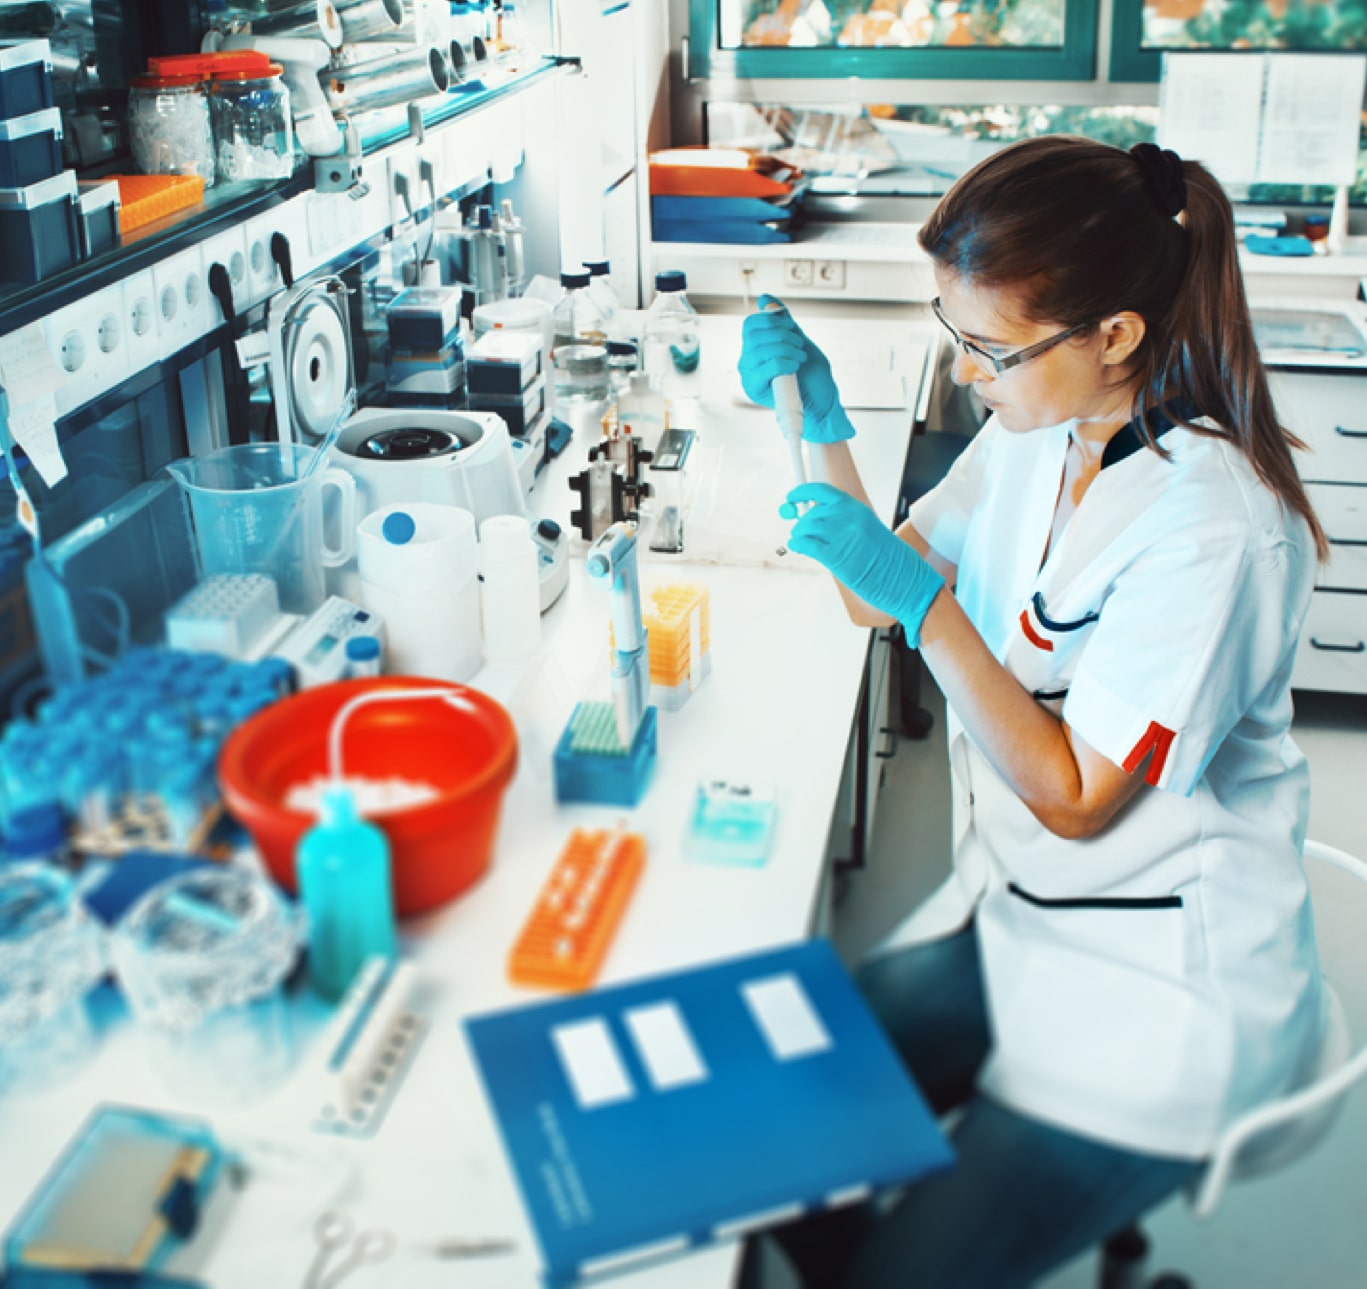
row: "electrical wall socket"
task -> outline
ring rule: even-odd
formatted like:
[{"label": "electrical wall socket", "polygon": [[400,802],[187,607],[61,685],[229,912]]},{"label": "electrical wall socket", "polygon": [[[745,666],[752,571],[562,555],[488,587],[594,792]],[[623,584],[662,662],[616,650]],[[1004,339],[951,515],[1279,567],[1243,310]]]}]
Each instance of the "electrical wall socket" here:
[{"label": "electrical wall socket", "polygon": [[814,265],[811,259],[785,259],[783,279],[785,287],[799,286],[812,286],[814,279]]},{"label": "electrical wall socket", "polygon": [[838,260],[823,260],[814,262],[813,269],[813,285],[819,288],[832,289],[843,289],[846,281],[846,266],[844,261]]}]

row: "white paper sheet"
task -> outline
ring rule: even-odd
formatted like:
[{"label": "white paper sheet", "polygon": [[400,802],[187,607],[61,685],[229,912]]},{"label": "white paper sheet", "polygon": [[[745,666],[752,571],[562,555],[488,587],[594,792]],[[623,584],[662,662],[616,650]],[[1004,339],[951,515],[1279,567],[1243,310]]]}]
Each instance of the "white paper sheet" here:
[{"label": "white paper sheet", "polygon": [[1257,180],[1264,183],[1349,185],[1355,180],[1359,143],[1359,125],[1367,68],[1367,58],[1361,55],[1335,55],[1279,53],[1268,57],[1261,154]]},{"label": "white paper sheet", "polygon": [[67,477],[68,469],[60,450],[55,428],[56,417],[55,400],[51,393],[24,404],[10,407],[8,421],[9,429],[14,441],[27,455],[46,486],[52,488]]},{"label": "white paper sheet", "polygon": [[1260,122],[1265,70],[1263,57],[1252,55],[1165,53],[1163,59],[1157,144],[1177,152],[1183,159],[1203,162],[1223,183],[1249,183],[1257,178]]}]

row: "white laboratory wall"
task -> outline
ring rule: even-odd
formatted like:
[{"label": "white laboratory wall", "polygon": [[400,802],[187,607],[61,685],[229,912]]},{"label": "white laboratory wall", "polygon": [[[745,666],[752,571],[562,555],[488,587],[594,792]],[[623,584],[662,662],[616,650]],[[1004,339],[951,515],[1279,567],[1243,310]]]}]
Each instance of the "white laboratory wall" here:
[{"label": "white laboratory wall", "polygon": [[648,242],[649,215],[645,176],[647,152],[668,142],[668,8],[657,0],[583,0],[556,5],[558,49],[581,58],[584,75],[558,85],[556,168],[559,177],[560,259],[569,267],[587,258],[606,258],[612,263],[612,282],[625,303],[633,307],[641,298],[642,252]]}]

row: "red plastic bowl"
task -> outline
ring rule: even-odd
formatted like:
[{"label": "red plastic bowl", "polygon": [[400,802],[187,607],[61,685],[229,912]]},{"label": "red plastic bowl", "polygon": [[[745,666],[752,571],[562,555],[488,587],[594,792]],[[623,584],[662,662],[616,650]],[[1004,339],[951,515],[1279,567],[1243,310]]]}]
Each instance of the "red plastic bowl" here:
[{"label": "red plastic bowl", "polygon": [[376,817],[390,841],[395,910],[400,918],[425,912],[451,901],[477,880],[489,866],[505,791],[517,766],[517,739],[512,719],[502,706],[478,690],[424,678],[390,676],[333,683],[298,693],[268,707],[242,724],[226,741],[219,762],[220,783],[228,811],[249,832],[273,878],[295,892],[295,849],[315,818],[282,805],[291,787],[327,774],[328,727],[345,702],[365,691],[425,687],[456,691],[474,710],[438,701],[376,702],[357,709],[348,719],[341,753],[346,777],[400,778],[432,784],[441,794],[432,801]]}]

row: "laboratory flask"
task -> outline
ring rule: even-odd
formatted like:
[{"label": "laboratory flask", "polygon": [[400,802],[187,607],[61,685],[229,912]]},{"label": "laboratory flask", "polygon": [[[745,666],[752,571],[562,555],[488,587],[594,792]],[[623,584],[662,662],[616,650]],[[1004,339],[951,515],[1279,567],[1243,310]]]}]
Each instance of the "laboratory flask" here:
[{"label": "laboratory flask", "polygon": [[[355,482],[344,470],[318,467],[315,449],[292,443],[267,443],[234,446],[168,464],[167,468],[187,499],[199,575],[261,573],[275,580],[282,612],[307,615],[319,607],[325,598],[325,568],[341,566],[350,559],[354,546],[355,512]],[[324,498],[328,489],[337,491],[338,546],[329,545],[325,539]]]}]

